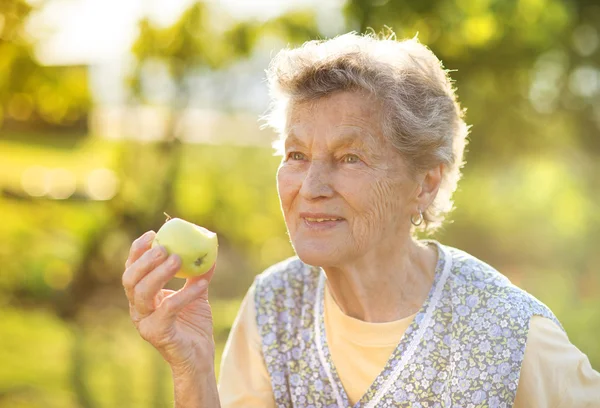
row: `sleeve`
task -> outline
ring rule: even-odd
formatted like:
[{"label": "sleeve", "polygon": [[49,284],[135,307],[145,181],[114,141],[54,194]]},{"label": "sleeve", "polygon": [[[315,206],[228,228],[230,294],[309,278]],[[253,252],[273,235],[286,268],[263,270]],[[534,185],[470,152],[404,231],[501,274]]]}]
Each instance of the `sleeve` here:
[{"label": "sleeve", "polygon": [[231,330],[223,352],[218,384],[219,394],[222,408],[274,408],[275,404],[269,375],[263,357],[261,346],[261,341],[256,320],[256,313],[254,301],[255,288],[254,284],[246,294]]},{"label": "sleeve", "polygon": [[600,408],[600,374],[592,368],[588,358],[575,346],[570,342],[565,332],[552,320],[535,315],[531,320],[529,333],[514,406],[516,408],[536,407],[543,408]]}]

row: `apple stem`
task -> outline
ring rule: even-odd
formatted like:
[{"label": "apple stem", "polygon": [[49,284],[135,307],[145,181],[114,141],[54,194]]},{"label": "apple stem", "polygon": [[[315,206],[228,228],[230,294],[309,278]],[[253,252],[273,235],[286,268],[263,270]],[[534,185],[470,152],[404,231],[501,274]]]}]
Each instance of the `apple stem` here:
[{"label": "apple stem", "polygon": [[172,217],[170,216],[165,212],[162,213],[167,217],[167,218],[165,222],[168,222]]}]

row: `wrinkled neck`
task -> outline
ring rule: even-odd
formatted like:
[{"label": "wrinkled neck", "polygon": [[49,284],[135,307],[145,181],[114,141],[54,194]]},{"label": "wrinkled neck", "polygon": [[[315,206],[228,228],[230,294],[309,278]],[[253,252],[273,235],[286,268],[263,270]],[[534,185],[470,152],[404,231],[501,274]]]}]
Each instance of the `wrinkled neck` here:
[{"label": "wrinkled neck", "polygon": [[327,286],[334,300],[346,315],[364,321],[377,323],[395,321],[416,313],[425,301],[433,283],[438,257],[437,249],[434,244],[426,245],[409,238],[400,246],[396,240],[394,247],[377,253],[368,254],[363,257],[345,265],[323,268],[327,278]]}]

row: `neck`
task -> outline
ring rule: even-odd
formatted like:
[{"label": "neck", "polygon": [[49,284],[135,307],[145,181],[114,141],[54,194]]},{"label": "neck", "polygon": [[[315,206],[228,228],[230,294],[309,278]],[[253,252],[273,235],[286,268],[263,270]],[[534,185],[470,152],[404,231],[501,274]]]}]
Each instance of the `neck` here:
[{"label": "neck", "polygon": [[433,246],[422,245],[409,237],[403,242],[395,241],[393,247],[380,249],[377,253],[370,253],[345,265],[323,268],[327,277],[328,288],[335,301],[346,315],[368,322],[387,322],[401,319],[416,313],[425,301],[433,282],[437,260],[437,249]]}]

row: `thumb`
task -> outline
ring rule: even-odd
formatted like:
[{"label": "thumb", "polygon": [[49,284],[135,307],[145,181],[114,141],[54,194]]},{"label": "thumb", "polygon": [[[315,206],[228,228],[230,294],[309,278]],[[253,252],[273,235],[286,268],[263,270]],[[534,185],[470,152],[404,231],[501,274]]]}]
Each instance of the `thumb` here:
[{"label": "thumb", "polygon": [[203,279],[192,282],[188,280],[182,289],[176,292],[170,294],[163,299],[157,310],[168,322],[173,322],[176,318],[178,313],[187,306],[191,302],[200,298],[207,298],[209,281],[204,279]]},{"label": "thumb", "polygon": [[211,268],[205,273],[199,276],[192,277],[186,279],[186,284],[185,282],[184,288],[188,286],[189,284],[193,284],[202,280],[205,280],[210,283],[214,275],[215,270],[216,266],[216,261]]}]

